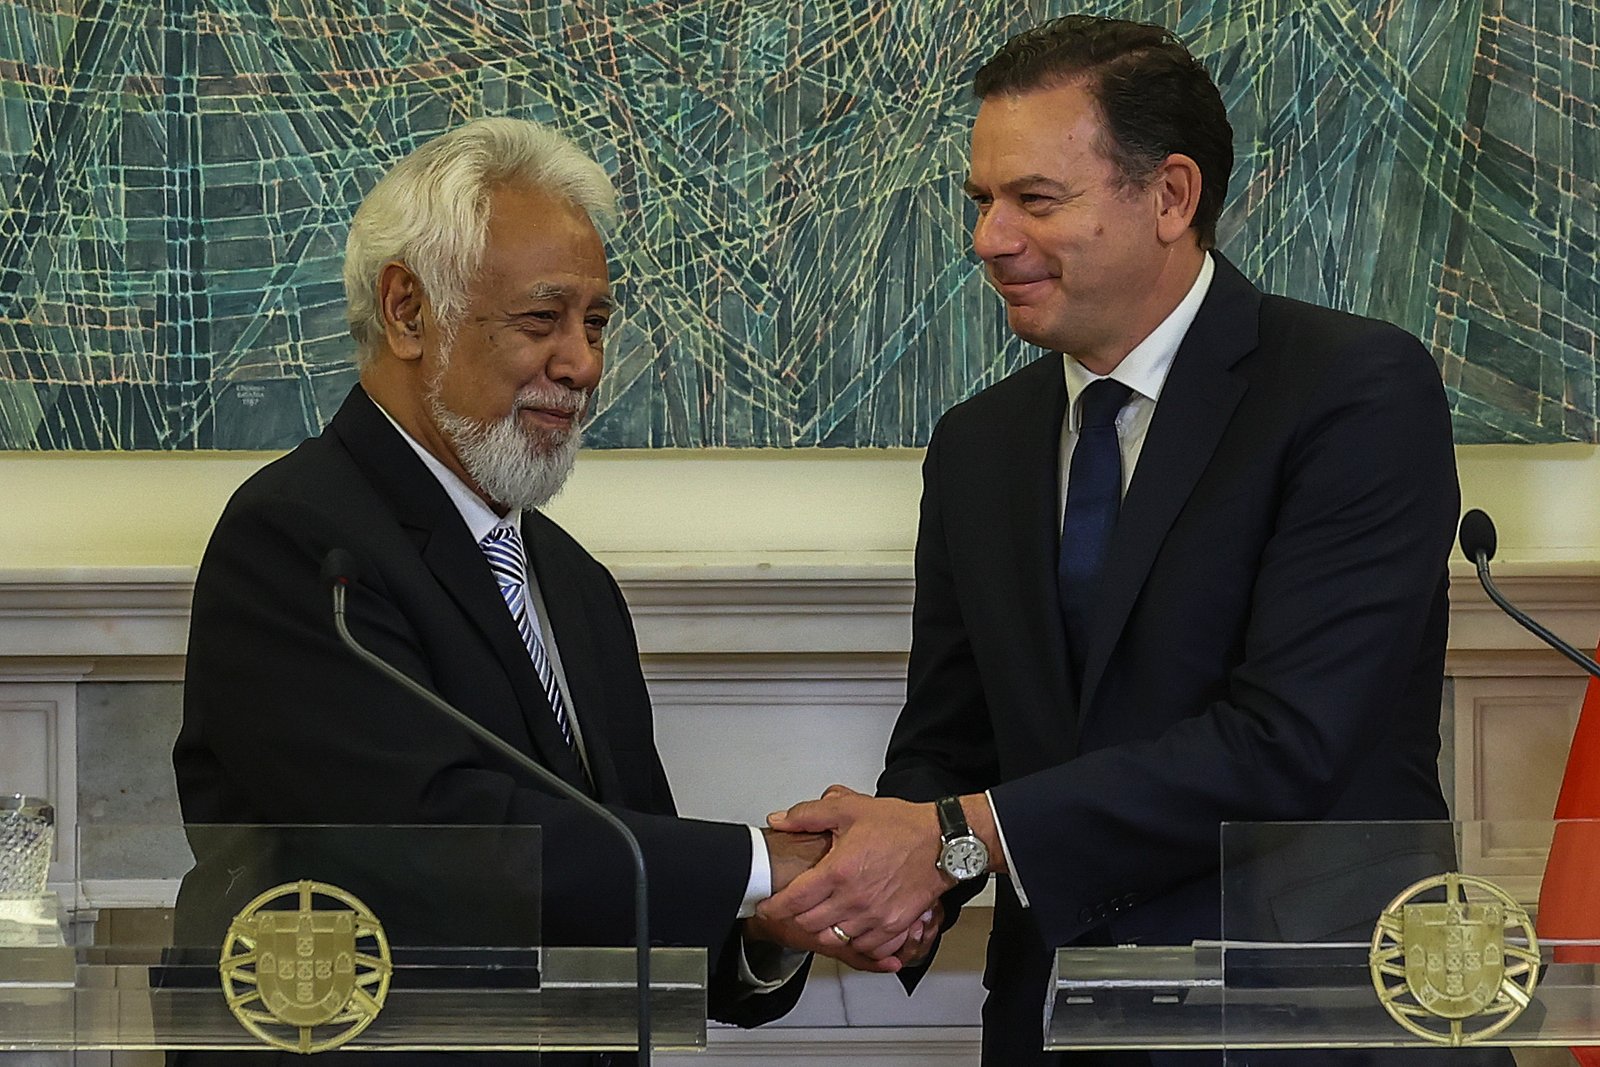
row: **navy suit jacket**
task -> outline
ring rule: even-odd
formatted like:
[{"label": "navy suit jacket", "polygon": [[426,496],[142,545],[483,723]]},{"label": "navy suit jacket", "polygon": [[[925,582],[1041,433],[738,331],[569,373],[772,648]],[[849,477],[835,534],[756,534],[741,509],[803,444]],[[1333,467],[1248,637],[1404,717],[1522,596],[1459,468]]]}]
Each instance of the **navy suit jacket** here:
[{"label": "navy suit jacket", "polygon": [[[633,875],[627,847],[570,801],[556,797],[459,728],[354,658],[337,640],[321,564],[329,549],[345,548],[361,568],[348,603],[349,626],[357,639],[521,750],[581,787],[583,776],[553,717],[528,654],[479,547],[444,490],[374,403],[357,386],[324,432],[250,478],[229,503],[209,544],[197,579],[186,672],[183,725],[174,752],[180,798],[187,823],[538,825],[543,830],[542,943],[556,945],[631,944]],[[643,848],[651,883],[651,933],[654,943],[708,947],[713,975],[712,1015],[750,1026],[792,1007],[803,982],[762,997],[743,996],[734,972],[735,917],[749,877],[751,840],[747,827],[679,818],[654,743],[652,715],[629,614],[618,587],[605,569],[545,515],[529,511],[521,527],[529,559],[543,593],[591,761],[595,794],[635,831]],[[540,887],[518,884],[499,866],[454,872],[476,894],[482,923],[502,898],[535,899]],[[425,941],[450,934],[416,925]]]},{"label": "navy suit jacket", "polygon": [[[1436,763],[1447,618],[1446,565],[1459,503],[1449,416],[1437,368],[1417,340],[1393,326],[1261,293],[1219,255],[1215,276],[1161,392],[1094,597],[1084,677],[1072,684],[1057,590],[1059,438],[1067,401],[1060,355],[1043,357],[949,411],[936,428],[926,456],[907,702],[891,739],[880,791],[921,800],[988,789],[1031,907],[1021,908],[1007,878],[1000,878],[988,963],[987,1062],[1033,1063],[1051,950],[1071,942],[1177,944],[1218,936],[1219,826],[1223,821],[1445,819]],[[1289,929],[1264,929],[1257,913],[1249,936],[1318,937],[1373,920],[1388,897],[1348,892],[1349,856],[1317,856],[1335,889],[1278,910]],[[1376,858],[1390,870],[1357,883],[1392,888],[1391,873],[1450,864],[1448,843],[1410,841]]]}]

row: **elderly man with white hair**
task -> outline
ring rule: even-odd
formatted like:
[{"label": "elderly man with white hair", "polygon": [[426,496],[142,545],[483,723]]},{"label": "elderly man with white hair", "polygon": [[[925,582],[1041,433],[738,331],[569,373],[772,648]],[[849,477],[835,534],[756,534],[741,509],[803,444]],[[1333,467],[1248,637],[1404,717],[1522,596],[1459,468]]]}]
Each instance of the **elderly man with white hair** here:
[{"label": "elderly man with white hair", "polygon": [[[678,817],[653,741],[651,711],[627,608],[611,575],[539,509],[558,491],[572,466],[590,400],[602,374],[602,341],[613,309],[605,252],[595,224],[613,218],[615,193],[603,170],[563,137],[532,122],[485,118],[426,143],[384,175],[355,214],[344,268],[350,327],[359,348],[360,380],[324,432],[253,476],[235,495],[218,524],[197,577],[181,732],[173,755],[187,823],[539,825],[542,829],[542,942],[547,944],[627,944],[633,935],[630,854],[585,813],[356,660],[337,640],[320,566],[333,548],[349,550],[361,569],[349,599],[350,628],[358,639],[526,754],[608,806],[638,834],[651,878],[653,941],[709,948],[713,1016],[751,1026],[784,1013],[799,994],[805,936],[751,919],[755,904],[819,859],[827,839]],[[515,885],[504,864],[492,872],[455,871],[482,883],[463,898],[489,916],[506,899],[532,898],[538,887]],[[418,906],[446,888],[417,879]],[[850,963],[884,971],[899,964],[862,957]]]}]

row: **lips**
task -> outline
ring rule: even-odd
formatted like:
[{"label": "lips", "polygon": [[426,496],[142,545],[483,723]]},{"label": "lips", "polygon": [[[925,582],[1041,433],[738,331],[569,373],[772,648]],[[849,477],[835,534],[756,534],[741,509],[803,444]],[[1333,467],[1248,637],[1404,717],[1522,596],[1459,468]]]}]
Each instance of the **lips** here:
[{"label": "lips", "polygon": [[583,419],[589,396],[587,392],[548,388],[540,390],[530,390],[518,398],[516,409],[519,414],[526,413],[535,423],[553,429],[570,429]]},{"label": "lips", "polygon": [[1024,278],[1016,277],[991,277],[991,284],[1003,298],[1012,303],[1025,299],[1032,291],[1053,281],[1049,276]]},{"label": "lips", "polygon": [[569,429],[578,421],[579,413],[575,411],[538,407],[520,407],[519,412],[525,413],[533,418],[536,422],[549,428],[564,429]]}]

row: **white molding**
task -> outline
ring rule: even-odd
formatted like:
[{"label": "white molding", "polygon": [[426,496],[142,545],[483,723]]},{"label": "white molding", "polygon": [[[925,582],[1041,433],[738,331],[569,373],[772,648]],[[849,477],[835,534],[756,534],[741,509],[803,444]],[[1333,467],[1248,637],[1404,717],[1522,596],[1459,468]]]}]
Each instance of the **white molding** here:
[{"label": "white molding", "polygon": [[[650,656],[717,655],[905,654],[909,647],[912,586],[908,566],[892,563],[866,565],[853,561],[718,563],[633,562],[613,567],[633,615],[642,653]],[[0,568],[0,673],[37,671],[41,662],[65,656],[90,662],[88,673],[97,679],[132,680],[180,677],[195,572],[186,568]]]},{"label": "white molding", "polygon": [[52,883],[71,883],[76,877],[77,775],[77,678],[13,681],[0,676],[0,744],[12,751],[43,750],[42,781],[24,778],[11,782],[0,782],[0,790],[33,792],[48,799],[54,808],[56,832],[49,878]]},{"label": "white molding", "polygon": [[[779,553],[768,559],[668,553],[620,557],[611,564],[632,611],[642,651],[647,657],[822,656],[903,657],[909,648],[913,584],[908,560],[893,552],[867,560],[813,552],[793,559]],[[87,663],[86,676],[107,681],[180,678],[194,574],[191,568],[156,567],[0,569],[0,676],[38,676],[50,663],[66,659]],[[1450,673],[1466,675],[1549,675],[1575,671],[1499,611],[1464,568],[1453,576],[1451,596]],[[1600,631],[1600,572],[1592,563],[1506,565],[1497,581],[1509,598],[1580,648],[1591,647]],[[769,672],[772,663],[752,664],[752,674]]]},{"label": "white molding", "polygon": [[981,1031],[976,1027],[888,1027],[786,1028],[776,1024],[753,1030],[709,1027],[707,1050],[696,1053],[657,1053],[653,1058],[662,1063],[690,1064],[713,1060],[726,1067],[791,1067],[795,1065],[866,1063],[889,1067],[923,1067],[927,1065],[974,1067],[979,1063]]},{"label": "white molding", "polygon": [[762,686],[772,682],[855,684],[875,690],[879,682],[892,681],[904,687],[906,652],[889,651],[877,653],[819,652],[799,656],[779,653],[643,654],[642,659],[648,680],[674,682],[712,682],[720,684]]},{"label": "white molding", "polygon": [[801,581],[780,579],[620,580],[644,652],[665,654],[816,653],[845,652],[868,653],[906,652],[910,644],[911,581],[820,577]]},{"label": "white molding", "polygon": [[0,656],[0,683],[51,682],[67,682],[76,683],[84,680],[94,671],[95,663],[91,658],[6,656]]},{"label": "white molding", "polygon": [[182,655],[186,638],[194,571],[186,568],[44,568],[0,571],[0,645],[10,657],[75,657],[100,661]]},{"label": "white molding", "polygon": [[74,909],[144,909],[171,908],[175,906],[180,882],[178,878],[112,879],[85,879],[79,885],[79,894]]},{"label": "white molding", "polygon": [[[1511,602],[1580,650],[1594,650],[1600,630],[1600,574],[1593,563],[1508,564],[1498,568],[1495,578],[1496,585]],[[1449,653],[1451,663],[1471,671],[1480,655],[1494,658],[1502,663],[1507,653],[1532,653],[1534,662],[1561,663],[1561,671],[1539,669],[1539,673],[1575,673],[1579,671],[1501,611],[1481,588],[1474,572],[1464,566],[1452,568]]]}]

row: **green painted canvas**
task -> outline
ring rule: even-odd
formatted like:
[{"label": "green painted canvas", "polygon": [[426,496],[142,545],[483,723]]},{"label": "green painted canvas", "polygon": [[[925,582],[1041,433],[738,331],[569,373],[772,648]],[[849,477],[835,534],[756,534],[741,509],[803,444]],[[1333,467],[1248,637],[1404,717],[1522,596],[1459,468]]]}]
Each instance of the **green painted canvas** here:
[{"label": "green painted canvas", "polygon": [[[570,133],[616,176],[626,212],[608,240],[620,310],[608,339],[608,371],[588,440],[599,447],[918,446],[943,410],[1038,354],[1013,338],[968,246],[971,211],[962,195],[972,72],[1007,36],[1070,5],[952,0],[439,0],[0,0],[0,447],[11,449],[277,449],[318,431],[354,380],[338,265],[350,215],[379,173],[419,142],[472,117],[494,113],[537,118]],[[1438,358],[1462,442],[1597,440],[1599,160],[1596,0],[1126,0],[1069,7],[1167,23],[1204,59],[1221,86],[1237,131],[1237,161],[1221,249],[1267,289],[1395,321],[1424,338]]]}]

